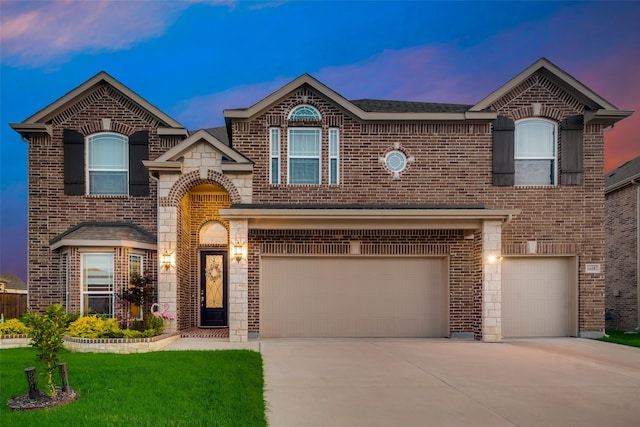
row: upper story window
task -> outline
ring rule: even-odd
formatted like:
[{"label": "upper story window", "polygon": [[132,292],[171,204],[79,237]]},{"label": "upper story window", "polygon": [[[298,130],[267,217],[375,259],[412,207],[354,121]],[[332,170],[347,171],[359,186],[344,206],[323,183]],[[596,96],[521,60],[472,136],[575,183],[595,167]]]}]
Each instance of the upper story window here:
[{"label": "upper story window", "polygon": [[311,106],[307,105],[302,105],[297,107],[292,110],[289,116],[289,120],[320,120],[321,116],[318,110]]},{"label": "upper story window", "polygon": [[515,185],[557,185],[557,125],[550,121],[542,119],[524,119],[515,123],[514,165],[515,173]]},{"label": "upper story window", "polygon": [[289,137],[288,142],[288,184],[319,184],[321,181],[321,128],[290,128],[288,132]]},{"label": "upper story window", "polygon": [[270,128],[270,184],[280,184],[280,156],[281,134],[281,128]]},{"label": "upper story window", "polygon": [[87,164],[88,194],[95,195],[127,195],[129,191],[129,150],[128,137],[113,133],[100,133],[92,135],[87,138]]},{"label": "upper story window", "polygon": [[340,169],[339,162],[339,128],[329,128],[329,185],[335,185],[339,184]]}]

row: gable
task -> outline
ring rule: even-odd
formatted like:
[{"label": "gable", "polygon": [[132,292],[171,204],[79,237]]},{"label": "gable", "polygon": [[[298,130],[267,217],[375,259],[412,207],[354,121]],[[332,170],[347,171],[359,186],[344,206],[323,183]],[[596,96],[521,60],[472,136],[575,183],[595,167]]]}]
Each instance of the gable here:
[{"label": "gable", "polygon": [[541,58],[472,107],[469,111],[499,110],[516,96],[536,84],[544,86],[553,93],[556,98],[561,99],[575,111],[585,114],[585,124],[601,124],[605,126],[609,126],[626,117],[630,116],[634,111],[621,110],[594,92],[586,86],[545,58]]},{"label": "gable", "polygon": [[[186,129],[178,122],[167,115],[105,72],[101,72],[20,123],[13,123],[9,125],[24,137],[34,133],[47,133],[51,135],[53,126],[66,122],[70,119],[98,102],[108,102],[119,108],[123,108],[131,112],[150,125],[159,128],[159,135],[168,132],[172,134],[177,133],[181,135],[187,135]],[[88,126],[93,126],[101,130],[105,130],[106,122],[99,122]]]}]

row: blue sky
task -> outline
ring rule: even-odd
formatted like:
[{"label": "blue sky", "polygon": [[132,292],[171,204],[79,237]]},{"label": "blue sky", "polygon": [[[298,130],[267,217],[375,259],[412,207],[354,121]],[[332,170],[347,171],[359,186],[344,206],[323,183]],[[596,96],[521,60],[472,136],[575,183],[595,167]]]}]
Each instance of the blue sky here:
[{"label": "blue sky", "polygon": [[[541,57],[546,57],[619,108],[640,110],[640,2],[592,1],[559,2],[411,1],[284,1],[262,2],[238,1],[0,1],[0,271],[15,273],[26,279],[27,213],[27,145],[6,123],[22,121],[103,70],[190,129],[223,125],[222,109],[248,107],[305,72],[312,75],[348,99],[368,98],[474,104]],[[607,171],[640,154],[640,111],[605,134],[605,159]]]}]

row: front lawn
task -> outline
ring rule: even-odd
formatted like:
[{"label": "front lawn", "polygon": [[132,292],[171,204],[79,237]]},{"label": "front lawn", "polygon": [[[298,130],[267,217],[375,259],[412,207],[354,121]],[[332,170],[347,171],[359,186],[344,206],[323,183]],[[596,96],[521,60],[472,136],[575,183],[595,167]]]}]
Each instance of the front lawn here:
[{"label": "front lawn", "polygon": [[609,342],[616,343],[636,347],[640,347],[640,333],[626,333],[619,331],[615,331],[607,330],[606,333],[607,337],[605,336],[599,340]]},{"label": "front lawn", "polygon": [[205,425],[212,426],[266,426],[262,361],[260,354],[245,350],[215,351],[173,351],[138,354],[77,353],[61,352],[61,360],[68,364],[70,386],[80,395],[77,401],[54,409],[23,412],[10,410],[6,403],[12,397],[27,393],[28,389],[24,369],[35,365],[39,374],[39,389],[45,390],[44,367],[35,362],[36,351],[30,348],[0,350],[0,418],[2,425],[25,426],[189,426]]}]

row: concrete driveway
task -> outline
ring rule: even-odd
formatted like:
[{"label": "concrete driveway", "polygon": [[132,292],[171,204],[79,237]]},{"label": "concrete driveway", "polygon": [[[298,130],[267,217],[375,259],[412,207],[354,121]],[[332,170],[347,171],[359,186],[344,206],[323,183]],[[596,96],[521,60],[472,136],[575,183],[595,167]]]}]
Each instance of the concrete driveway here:
[{"label": "concrete driveway", "polygon": [[640,426],[640,349],[582,339],[550,339],[512,340],[498,345],[469,341],[416,339],[262,339],[260,348],[264,358],[268,417],[271,427],[338,426],[358,427],[453,426],[581,426]]}]

